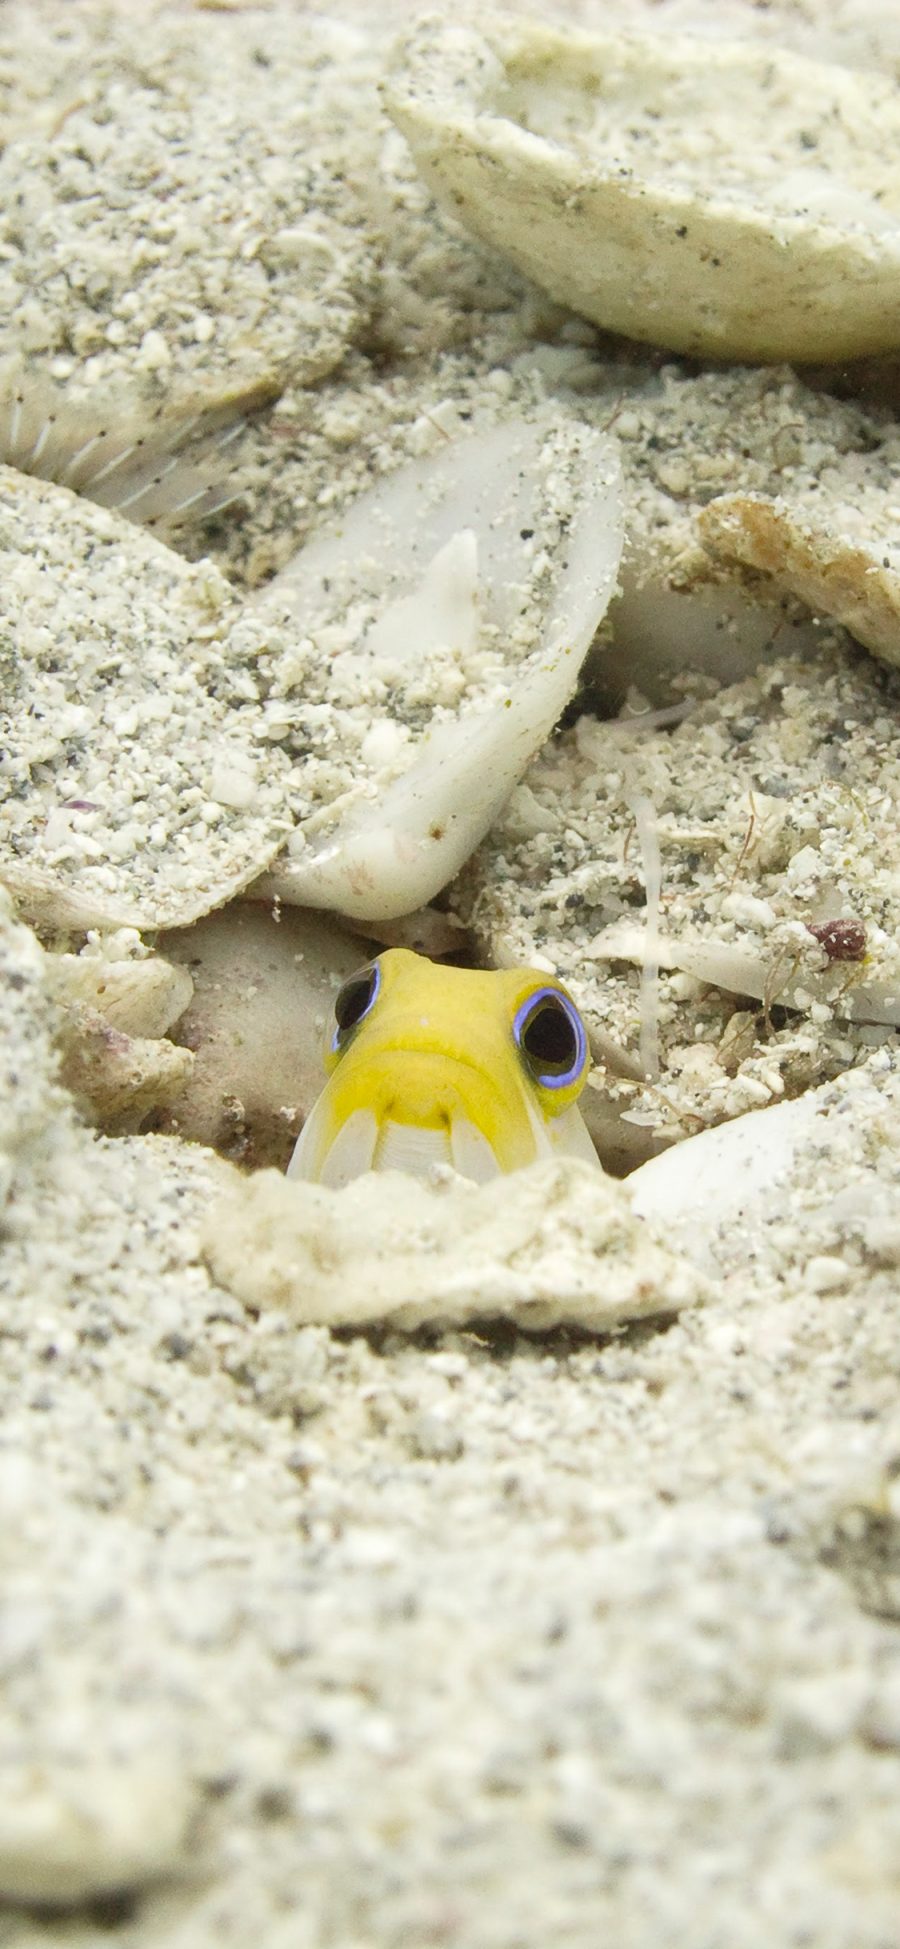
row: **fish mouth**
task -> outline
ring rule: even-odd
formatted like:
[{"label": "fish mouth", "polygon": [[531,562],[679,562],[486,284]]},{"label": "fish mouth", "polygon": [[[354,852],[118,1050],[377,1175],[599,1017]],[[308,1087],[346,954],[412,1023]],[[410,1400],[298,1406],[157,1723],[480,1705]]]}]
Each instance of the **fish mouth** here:
[{"label": "fish mouth", "polygon": [[359,1108],[344,1121],[318,1163],[310,1171],[301,1133],[288,1176],[313,1176],[320,1184],[337,1190],[367,1172],[397,1171],[421,1179],[428,1178],[436,1166],[449,1168],[476,1183],[488,1182],[503,1174],[502,1167],[486,1136],[471,1119],[460,1112],[427,1125],[386,1115],[379,1119],[371,1109]]},{"label": "fish mouth", "polygon": [[435,1165],[448,1166],[474,1182],[483,1183],[501,1175],[501,1167],[492,1147],[482,1131],[467,1117],[458,1114],[437,1126],[426,1127],[385,1118],[379,1127],[375,1152],[371,1168],[379,1171],[399,1170],[415,1176],[427,1177]]}]

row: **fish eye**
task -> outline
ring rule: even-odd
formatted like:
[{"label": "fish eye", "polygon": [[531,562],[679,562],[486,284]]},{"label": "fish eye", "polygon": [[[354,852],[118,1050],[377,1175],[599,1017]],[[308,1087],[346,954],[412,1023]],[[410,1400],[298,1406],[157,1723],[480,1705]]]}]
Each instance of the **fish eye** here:
[{"label": "fish eye", "polygon": [[584,1069],[587,1057],[587,1037],[581,1017],[573,1002],[557,988],[545,987],[528,996],[518,1009],[513,1025],[514,1039],[535,1082],[547,1089],[562,1089],[576,1082]]},{"label": "fish eye", "polygon": [[353,1031],[371,1010],[379,992],[382,975],[377,961],[359,970],[343,984],[335,999],[334,1012],[336,1026],[331,1041],[332,1052],[338,1050]]}]

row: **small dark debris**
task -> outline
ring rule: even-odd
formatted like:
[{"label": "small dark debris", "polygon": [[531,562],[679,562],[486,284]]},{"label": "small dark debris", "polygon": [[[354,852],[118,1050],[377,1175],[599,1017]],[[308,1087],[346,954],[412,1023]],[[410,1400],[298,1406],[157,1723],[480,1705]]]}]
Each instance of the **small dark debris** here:
[{"label": "small dark debris", "polygon": [[866,950],[866,929],[860,921],[849,918],[838,918],[819,923],[807,923],[807,930],[820,944],[831,961],[859,961],[864,959]]},{"label": "small dark debris", "polygon": [[193,1341],[176,1330],[163,1337],[159,1344],[162,1352],[173,1361],[185,1360],[193,1350]]}]

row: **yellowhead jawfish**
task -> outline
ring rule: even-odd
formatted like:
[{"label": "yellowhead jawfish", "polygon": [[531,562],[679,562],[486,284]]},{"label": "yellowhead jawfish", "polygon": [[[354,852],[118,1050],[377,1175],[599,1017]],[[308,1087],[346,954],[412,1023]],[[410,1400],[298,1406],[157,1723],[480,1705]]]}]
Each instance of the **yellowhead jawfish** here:
[{"label": "yellowhead jawfish", "polygon": [[464,1176],[481,1183],[545,1157],[566,1153],[597,1161],[577,1104],[589,1065],[587,1035],[577,1008],[560,982],[532,968],[481,972],[434,964],[404,949],[391,949],[359,970],[338,991],[325,1059],[330,1078],[303,1126],[287,1174],[337,1187],[370,1170],[396,1169],[424,1177],[435,1163],[449,1165]]}]

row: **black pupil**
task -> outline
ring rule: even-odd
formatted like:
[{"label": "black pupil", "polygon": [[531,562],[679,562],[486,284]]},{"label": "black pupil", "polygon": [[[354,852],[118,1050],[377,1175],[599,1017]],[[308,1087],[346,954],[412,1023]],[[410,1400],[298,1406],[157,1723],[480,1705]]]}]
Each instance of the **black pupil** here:
[{"label": "black pupil", "polygon": [[545,1000],[535,1010],[524,1025],[521,1035],[521,1045],[529,1060],[543,1071],[562,1074],[572,1066],[576,1059],[578,1048],[576,1033],[568,1013],[561,1003]]},{"label": "black pupil", "polygon": [[335,1002],[335,1018],[339,1032],[346,1033],[362,1019],[371,1003],[376,985],[376,973],[374,969],[366,969],[346,982],[339,992]]}]

